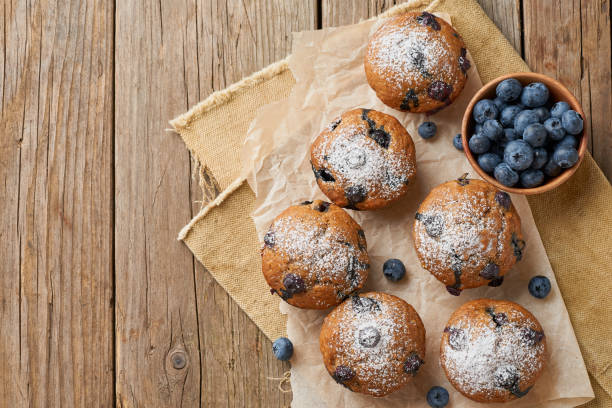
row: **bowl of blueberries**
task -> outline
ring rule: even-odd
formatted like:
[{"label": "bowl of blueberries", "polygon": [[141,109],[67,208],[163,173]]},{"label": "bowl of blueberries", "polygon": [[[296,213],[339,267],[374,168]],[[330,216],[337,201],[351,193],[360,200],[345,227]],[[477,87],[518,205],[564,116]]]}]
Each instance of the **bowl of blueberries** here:
[{"label": "bowl of blueberries", "polygon": [[579,103],[567,88],[554,79],[541,74],[524,72],[502,76],[484,85],[471,100],[464,114],[462,125],[461,144],[455,143],[456,147],[462,147],[471,165],[484,180],[507,192],[523,194],[537,194],[553,189],[569,179],[576,170],[584,156],[587,146],[587,138],[583,136],[584,128],[584,113]]}]

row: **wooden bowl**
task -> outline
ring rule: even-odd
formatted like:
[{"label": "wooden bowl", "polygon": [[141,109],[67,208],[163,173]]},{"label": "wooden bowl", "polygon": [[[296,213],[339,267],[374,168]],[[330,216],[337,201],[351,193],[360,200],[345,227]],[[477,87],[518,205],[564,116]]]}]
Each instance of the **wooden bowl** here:
[{"label": "wooden bowl", "polygon": [[496,87],[501,81],[510,78],[515,78],[524,86],[533,82],[542,82],[547,86],[550,92],[549,100],[554,102],[561,101],[567,102],[571,108],[585,118],[583,110],[579,103],[569,90],[563,84],[552,78],[538,73],[520,72],[499,77],[484,85],[472,98],[464,114],[462,124],[462,141],[464,152],[471,165],[482,178],[499,189],[512,193],[528,195],[543,193],[555,188],[565,182],[574,174],[584,157],[587,147],[587,140],[584,129],[581,134],[576,136],[579,141],[578,151],[579,160],[573,167],[566,169],[556,177],[550,179],[543,185],[533,188],[507,187],[500,183],[493,177],[480,168],[475,157],[470,151],[468,145],[469,135],[473,134],[475,123],[472,117],[474,105],[482,99],[494,99]]}]

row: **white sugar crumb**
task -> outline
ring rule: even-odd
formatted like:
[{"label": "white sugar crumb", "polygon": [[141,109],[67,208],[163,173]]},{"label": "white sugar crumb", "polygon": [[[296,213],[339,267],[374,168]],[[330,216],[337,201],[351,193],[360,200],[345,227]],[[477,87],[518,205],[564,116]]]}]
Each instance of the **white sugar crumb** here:
[{"label": "white sugar crumb", "polygon": [[373,52],[371,62],[373,66],[399,89],[403,89],[407,83],[415,84],[421,81],[424,77],[439,80],[452,77],[452,70],[444,61],[453,57],[450,45],[443,36],[431,32],[425,27],[404,26],[390,29],[379,37],[375,38],[371,45]]},{"label": "white sugar crumb", "polygon": [[[399,152],[394,152],[379,146],[377,142],[368,136],[368,127],[364,124],[344,126],[331,135],[325,136],[329,139],[314,154],[318,161],[327,165],[335,174],[338,182],[343,185],[364,187],[370,198],[388,199],[395,198],[407,181],[411,179],[415,171],[414,165],[410,163],[407,156]],[[333,140],[329,141],[332,136]]]},{"label": "white sugar crumb", "polygon": [[[409,349],[416,348],[416,344],[410,339],[405,338],[406,328],[396,322],[402,320],[398,310],[383,302],[378,302],[379,308],[371,311],[357,312],[353,309],[343,315],[335,329],[340,334],[340,340],[335,347],[339,361],[350,362],[351,368],[357,371],[360,383],[368,386],[369,391],[376,393],[383,393],[386,389],[394,388],[403,383],[403,371],[399,372],[397,359],[401,349]],[[377,343],[372,347],[366,347],[360,343],[360,332],[369,328],[373,328],[377,330],[380,337]],[[400,362],[401,370],[403,370],[403,362]],[[401,344],[402,341],[407,344]]]},{"label": "white sugar crumb", "polygon": [[349,287],[356,287],[362,284],[362,278],[360,273],[353,274],[354,281],[350,281],[348,272],[351,266],[359,273],[359,265],[355,265],[362,251],[348,243],[349,237],[341,230],[329,225],[325,228],[307,224],[295,217],[289,216],[275,221],[271,227],[274,235],[274,246],[275,250],[285,254],[292,265],[309,272],[310,278],[324,284],[340,277],[346,278]]},{"label": "white sugar crumb", "polygon": [[[420,242],[419,249],[424,268],[435,273],[444,270],[452,269],[453,263],[460,259],[463,267],[474,267],[489,259],[495,259],[502,254],[510,243],[502,239],[506,226],[505,217],[501,217],[501,229],[497,218],[490,216],[489,211],[496,211],[496,207],[487,205],[485,193],[479,191],[471,194],[463,194],[459,198],[448,199],[443,203],[436,203],[427,208],[420,216],[422,227],[417,229],[418,238]],[[440,232],[431,237],[427,230]],[[493,234],[488,232],[497,231]]]},{"label": "white sugar crumb", "polygon": [[[490,394],[500,390],[509,388],[501,386],[500,382],[512,383],[512,376],[517,375],[531,377],[542,368],[542,355],[544,351],[544,346],[542,342],[530,342],[525,336],[525,329],[536,326],[534,322],[528,318],[522,327],[514,322],[506,323],[499,327],[493,322],[486,328],[471,326],[469,320],[461,320],[452,327],[463,331],[453,345],[445,344],[443,352],[445,359],[445,366],[449,375],[458,385],[462,389],[470,394],[479,393]],[[464,345],[461,340],[469,342]]]}]

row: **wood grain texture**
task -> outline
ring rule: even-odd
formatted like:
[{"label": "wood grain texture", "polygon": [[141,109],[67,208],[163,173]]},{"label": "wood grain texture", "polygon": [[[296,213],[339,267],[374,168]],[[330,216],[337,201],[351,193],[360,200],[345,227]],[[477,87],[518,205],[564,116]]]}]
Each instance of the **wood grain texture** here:
[{"label": "wood grain texture", "polygon": [[498,27],[520,55],[523,55],[522,50],[522,42],[521,11],[521,0],[477,0],[480,5],[488,16]]},{"label": "wood grain texture", "polygon": [[608,179],[612,178],[612,117],[612,78],[610,74],[611,53],[610,42],[610,4],[608,0],[553,0],[544,2],[535,0],[523,0],[523,6],[525,57],[526,61],[533,70],[558,78],[581,102],[586,116],[585,125],[589,139],[589,147],[594,157]]},{"label": "wood grain texture", "polygon": [[321,27],[330,27],[357,23],[362,20],[375,16],[397,4],[403,3],[410,0],[321,0]]},{"label": "wood grain texture", "polygon": [[0,40],[3,50],[0,56],[0,181],[0,210],[2,222],[0,226],[0,309],[0,406],[93,406],[108,407],[113,405],[113,300],[112,251],[113,230],[112,153],[113,6],[105,1],[6,1],[0,9]]},{"label": "wood grain texture", "polygon": [[[199,56],[191,55],[190,64],[186,64],[186,77],[199,77],[199,81],[185,81],[188,85],[189,105],[193,105],[214,91],[220,90],[248,75],[288,55],[291,49],[291,32],[316,28],[315,1],[290,1],[231,2],[202,1],[197,3],[197,9],[193,19],[189,19],[186,26],[189,33],[186,37],[191,45],[186,49],[199,50]],[[271,351],[271,343],[206,270],[196,261],[195,274],[202,369],[201,376],[202,406],[255,407],[275,407],[290,406],[291,393],[280,393],[277,387],[280,381],[271,378],[281,378],[290,365],[276,360]],[[200,180],[192,179],[192,215],[196,214],[202,204],[212,200],[219,191],[215,184],[214,177],[204,168]],[[202,187],[207,192],[202,198]],[[198,170],[194,164],[192,174]]]}]

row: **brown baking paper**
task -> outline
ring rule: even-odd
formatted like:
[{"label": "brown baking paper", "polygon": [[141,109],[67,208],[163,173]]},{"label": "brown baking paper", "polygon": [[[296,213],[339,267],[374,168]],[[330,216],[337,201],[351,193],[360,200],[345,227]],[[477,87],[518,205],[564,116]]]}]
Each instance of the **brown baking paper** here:
[{"label": "brown baking paper", "polygon": [[[412,242],[411,231],[417,206],[434,186],[468,172],[477,177],[464,156],[452,146],[452,137],[459,132],[463,113],[471,97],[482,85],[474,66],[469,70],[467,83],[460,97],[451,106],[432,116],[399,112],[383,105],[368,86],[363,68],[363,56],[369,33],[373,28],[373,20],[354,25],[294,34],[292,55],[289,62],[296,84],[287,100],[263,107],[249,129],[241,156],[243,173],[256,195],[255,209],[252,214],[260,241],[274,217],[287,207],[305,200],[326,199],[317,186],[310,167],[309,146],[321,130],[342,112],[355,108],[372,108],[395,116],[414,138],[417,155],[417,181],[404,198],[389,208],[373,212],[348,211],[362,226],[366,234],[371,262],[371,270],[365,289],[383,291],[400,297],[413,305],[423,320],[427,333],[426,363],[411,383],[401,390],[384,398],[376,398],[353,393],[335,383],[324,368],[318,342],[320,328],[327,311],[302,310],[281,302],[281,311],[287,314],[287,332],[295,348],[292,364],[293,407],[426,407],[425,395],[432,385],[441,385],[450,391],[453,408],[476,405],[452,388],[439,364],[439,342],[445,324],[453,311],[468,300],[484,297],[513,300],[529,309],[541,322],[547,337],[548,363],[541,378],[527,396],[507,405],[515,407],[539,406],[554,407],[572,407],[583,403],[594,397],[591,385],[566,309],[525,196],[511,196],[521,217],[523,232],[527,245],[524,257],[509,274],[501,288],[484,287],[464,291],[459,298],[449,295],[444,286],[420,266]],[[400,283],[391,283],[382,276],[382,262],[391,257],[402,259],[407,268],[407,276]],[[527,281],[536,274],[548,276],[552,283],[552,291],[545,300],[534,299],[527,291]],[[425,120],[433,120],[438,126],[437,136],[427,141],[418,137],[417,126]]]}]

